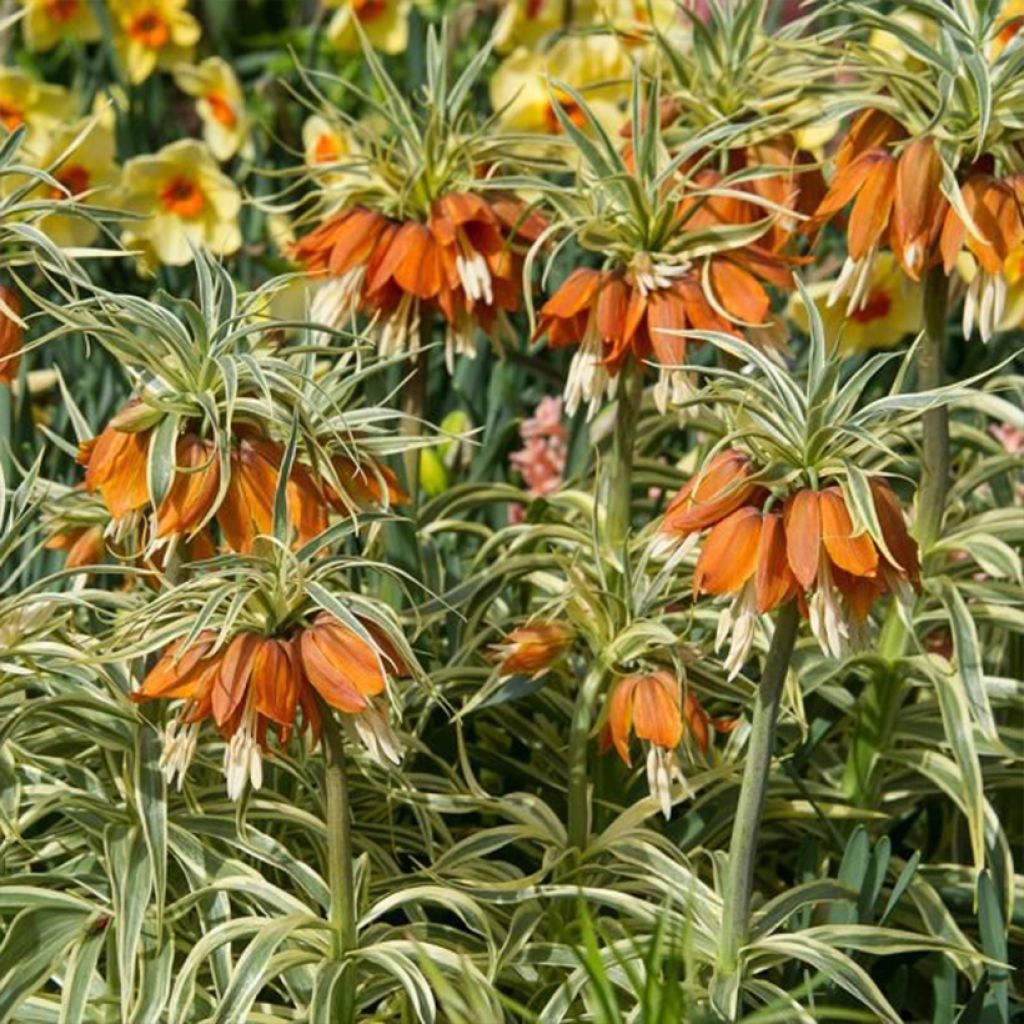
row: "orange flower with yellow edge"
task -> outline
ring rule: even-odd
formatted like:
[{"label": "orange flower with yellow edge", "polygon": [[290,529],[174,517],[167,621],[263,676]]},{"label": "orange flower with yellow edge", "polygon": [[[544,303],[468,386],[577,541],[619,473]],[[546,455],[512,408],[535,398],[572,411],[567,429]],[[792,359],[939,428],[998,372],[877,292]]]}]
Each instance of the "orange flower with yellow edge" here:
[{"label": "orange flower with yellow edge", "polygon": [[19,294],[11,288],[0,285],[0,385],[9,387],[16,378],[20,364],[23,339],[23,328],[20,321],[21,311],[21,302]]},{"label": "orange flower with yellow edge", "polygon": [[681,683],[676,675],[667,669],[658,669],[651,672],[628,675],[616,681],[608,699],[604,742],[614,747],[626,765],[631,765],[630,740],[633,734],[647,747],[646,766],[649,791],[658,802],[666,820],[671,816],[673,783],[685,788],[685,782],[678,762],[678,748],[684,736],[684,728],[689,730],[699,750],[705,754],[710,744],[709,724],[722,733],[730,731],[735,723],[710,719],[695,695],[689,692],[683,699]]},{"label": "orange flower with yellow edge", "polygon": [[569,648],[574,637],[574,631],[565,624],[553,621],[539,620],[513,629],[498,643],[491,646],[489,655],[498,663],[498,676],[503,677],[521,674],[535,677],[541,674],[562,658]]},{"label": "orange flower with yellow edge", "polygon": [[61,42],[68,39],[81,43],[91,43],[100,39],[101,31],[92,0],[20,0],[25,11],[22,24],[26,46],[30,51],[41,52],[51,50]]},{"label": "orange flower with yellow edge", "polygon": [[168,70],[177,64],[190,61],[201,33],[199,22],[186,10],[186,0],[109,0],[109,12],[115,28],[114,43],[129,80],[135,85],[144,81],[158,68]]},{"label": "orange flower with yellow edge", "polygon": [[249,124],[242,89],[235,72],[224,59],[213,56],[194,66],[185,64],[174,67],[174,79],[179,89],[196,99],[196,110],[203,124],[203,138],[215,158],[222,163],[240,152],[244,155],[251,155],[252,147],[249,137]]},{"label": "orange flower with yellow edge", "polygon": [[282,745],[288,742],[301,711],[301,727],[319,741],[323,705],[344,713],[374,756],[397,763],[401,754],[398,742],[387,721],[385,704],[378,699],[386,687],[386,665],[393,672],[401,671],[376,644],[324,612],[312,624],[283,637],[269,637],[253,631],[238,632],[226,645],[219,645],[215,631],[204,631],[187,647],[182,639],[170,646],[133,696],[134,700],[171,699],[184,701],[174,721],[167,726],[161,766],[169,784],[176,780],[179,790],[196,748],[199,726],[210,718],[227,743],[224,765],[228,797],[237,801],[248,784],[256,790],[262,785],[262,758],[270,751],[268,736],[273,731]]},{"label": "orange flower with yellow edge", "polygon": [[192,260],[192,246],[219,255],[228,255],[238,250],[242,240],[238,221],[242,198],[235,184],[221,172],[203,144],[190,138],[170,144],[151,156],[140,156],[127,161],[124,167],[122,205],[127,211],[141,215],[144,219],[131,221],[125,232],[125,245],[141,244],[145,253],[151,253],[160,263],[173,266],[185,265]]}]

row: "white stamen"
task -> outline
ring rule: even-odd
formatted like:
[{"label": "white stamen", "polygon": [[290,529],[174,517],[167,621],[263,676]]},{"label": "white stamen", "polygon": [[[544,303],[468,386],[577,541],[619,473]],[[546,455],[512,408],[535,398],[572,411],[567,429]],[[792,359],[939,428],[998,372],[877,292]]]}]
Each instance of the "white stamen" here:
[{"label": "white stamen", "polygon": [[413,339],[412,350],[417,350],[420,318],[419,303],[411,294],[406,293],[402,296],[397,307],[381,326],[378,341],[378,351],[381,357],[388,358],[399,354],[410,349],[410,338]]},{"label": "white stamen", "polygon": [[199,728],[199,722],[184,723],[179,719],[174,719],[166,726],[164,734],[164,745],[159,762],[159,766],[168,785],[176,784],[176,788],[180,792],[183,785],[185,774],[194,756]]},{"label": "white stamen", "polygon": [[592,313],[582,341],[572,359],[564,391],[567,416],[573,416],[583,401],[589,404],[587,419],[592,419],[599,407],[602,398],[606,393],[609,397],[614,393],[615,379],[611,378],[603,364],[603,345],[596,327],[596,316]]},{"label": "white stamen", "polygon": [[359,738],[373,759],[383,765],[387,762],[397,766],[401,761],[402,753],[401,741],[390,725],[385,714],[375,707],[371,706],[361,712],[352,716],[351,722]]},{"label": "white stamen", "polygon": [[827,558],[822,555],[819,564],[818,576],[815,589],[809,601],[809,617],[811,630],[825,654],[837,659],[843,658],[849,649],[850,633],[849,616],[839,599],[839,595],[835,587]]},{"label": "white stamen", "polygon": [[464,242],[462,248],[464,253],[456,256],[456,269],[468,298],[474,302],[483,300],[486,305],[493,305],[493,285],[492,276],[484,256]]},{"label": "white stamen", "polygon": [[[357,309],[366,271],[365,263],[350,270],[341,276],[325,280],[317,290],[310,307],[309,320],[333,329],[340,329],[352,321]],[[324,345],[330,343],[330,336],[324,332],[316,332],[313,336],[313,344]]]},{"label": "white stamen", "polygon": [[757,619],[756,592],[756,578],[751,577],[736,596],[727,610],[722,613],[719,618],[715,647],[717,652],[731,632],[730,647],[724,663],[728,679],[734,678],[748,658],[754,641]]},{"label": "white stamen", "polygon": [[226,787],[228,798],[234,801],[239,800],[248,781],[253,789],[259,789],[262,784],[262,755],[256,735],[256,711],[255,706],[250,699],[237,729],[228,742],[224,759],[224,772],[226,779]]},{"label": "white stamen", "polygon": [[673,802],[672,787],[676,782],[684,789],[680,796],[685,796],[687,789],[685,780],[679,767],[675,751],[651,744],[648,750],[646,762],[647,780],[650,794],[657,800],[666,820],[670,819]]}]

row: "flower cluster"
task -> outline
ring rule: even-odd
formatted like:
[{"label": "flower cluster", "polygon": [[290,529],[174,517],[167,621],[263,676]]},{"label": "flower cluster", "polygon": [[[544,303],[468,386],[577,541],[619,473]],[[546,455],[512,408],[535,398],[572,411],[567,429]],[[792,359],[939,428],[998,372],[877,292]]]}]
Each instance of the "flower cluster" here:
[{"label": "flower cluster", "polygon": [[272,730],[284,747],[296,728],[310,733],[314,746],[319,740],[325,707],[342,712],[345,719],[377,760],[399,763],[401,746],[389,724],[385,692],[388,675],[403,675],[407,671],[399,656],[365,622],[359,632],[323,612],[308,625],[282,636],[266,636],[248,630],[237,633],[226,643],[212,631],[201,632],[193,641],[180,640],[170,646],[133,696],[136,701],[162,699],[183,701],[174,721],[167,726],[161,764],[168,781],[181,785],[195,753],[201,723],[210,718],[226,742],[224,766],[228,796],[237,801],[248,783],[256,790],[262,785],[262,758],[270,751],[269,736]]}]

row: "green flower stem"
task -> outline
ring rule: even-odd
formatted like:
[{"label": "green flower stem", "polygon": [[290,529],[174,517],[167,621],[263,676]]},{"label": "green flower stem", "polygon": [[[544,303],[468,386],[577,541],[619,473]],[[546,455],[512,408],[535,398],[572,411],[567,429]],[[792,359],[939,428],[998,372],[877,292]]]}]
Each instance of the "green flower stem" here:
[{"label": "green flower stem", "polygon": [[[844,791],[859,807],[876,806],[881,778],[879,755],[888,749],[906,693],[906,684],[895,670],[874,672],[858,702],[858,719],[845,768]],[[943,406],[926,410],[922,416],[923,439],[921,479],[917,497],[916,534],[923,558],[927,561],[928,551],[941,536],[949,473],[949,433],[947,408]],[[940,265],[928,272],[923,287],[925,331],[918,348],[918,391],[932,390],[942,386],[944,345],[948,316],[948,280]],[[904,656],[909,636],[894,599],[878,639],[877,652],[892,665]]]},{"label": "green flower stem", "polygon": [[[409,438],[418,438],[422,432],[426,404],[429,360],[429,347],[433,333],[433,315],[422,307],[417,349],[411,358],[409,379],[404,383],[402,407],[405,418],[402,425],[402,433]],[[407,491],[410,497],[413,510],[419,506],[419,480],[420,448],[414,444],[405,452],[405,471]]]},{"label": "green flower stem", "polygon": [[[924,557],[941,535],[949,473],[949,437],[948,412],[945,406],[925,410],[922,417],[923,435],[921,480],[917,505],[917,538]],[[928,272],[924,285],[924,308],[925,330],[918,349],[918,388],[923,391],[941,387],[943,383],[943,353],[946,330],[949,282],[940,265]]]},{"label": "green flower stem", "polygon": [[[329,919],[331,934],[331,959],[340,961],[358,945],[350,811],[342,735],[331,709],[321,703],[326,761],[324,778],[328,853],[328,882],[330,894]],[[332,1019],[342,1024],[355,1021],[355,972],[349,965],[340,985],[336,986]]]},{"label": "green flower stem", "polygon": [[[624,591],[627,572],[627,552],[631,521],[631,502],[634,441],[643,388],[643,366],[630,360],[621,372],[611,457],[605,468],[600,494],[605,512],[607,540],[618,565],[617,582]],[[590,822],[590,774],[588,770],[588,750],[596,706],[606,674],[602,666],[596,664],[586,676],[577,693],[569,740],[567,837],[570,847],[583,851],[587,844]]]},{"label": "green flower stem", "polygon": [[0,467],[5,485],[8,489],[14,487],[13,472],[13,406],[11,385],[7,383],[0,383]]},{"label": "green flower stem", "polygon": [[732,833],[724,885],[723,921],[719,948],[718,969],[721,976],[734,975],[738,968],[739,951],[747,941],[755,859],[761,818],[774,744],[775,728],[783,687],[795,642],[799,620],[796,602],[792,600],[780,610],[776,620],[774,633],[754,703],[752,726]]},{"label": "green flower stem", "polygon": [[595,706],[605,678],[605,672],[601,666],[594,666],[584,679],[578,690],[570,732],[569,742],[567,839],[570,847],[582,852],[587,844],[590,822],[588,751]]},{"label": "green flower stem", "polygon": [[643,367],[631,359],[621,370],[611,458],[604,480],[603,495],[606,517],[606,528],[608,540],[617,558],[621,558],[623,571],[626,563],[626,549],[631,523],[632,474],[634,441],[643,388]]}]

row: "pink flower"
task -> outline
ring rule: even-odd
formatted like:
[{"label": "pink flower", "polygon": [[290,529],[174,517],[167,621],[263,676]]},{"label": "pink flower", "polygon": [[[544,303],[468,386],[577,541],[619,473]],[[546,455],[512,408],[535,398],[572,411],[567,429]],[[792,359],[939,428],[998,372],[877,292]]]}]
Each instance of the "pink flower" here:
[{"label": "pink flower", "polygon": [[1009,454],[1016,455],[1024,452],[1024,432],[1008,423],[1004,423],[990,428],[990,432],[1002,445]]},{"label": "pink flower", "polygon": [[[520,474],[531,497],[538,497],[552,493],[561,486],[567,459],[567,432],[562,422],[562,401],[560,397],[546,396],[538,404],[532,417],[524,420],[520,427],[520,435],[525,447],[509,455],[510,466]],[[524,512],[521,506],[516,506],[509,510],[512,523],[522,522]]]}]

